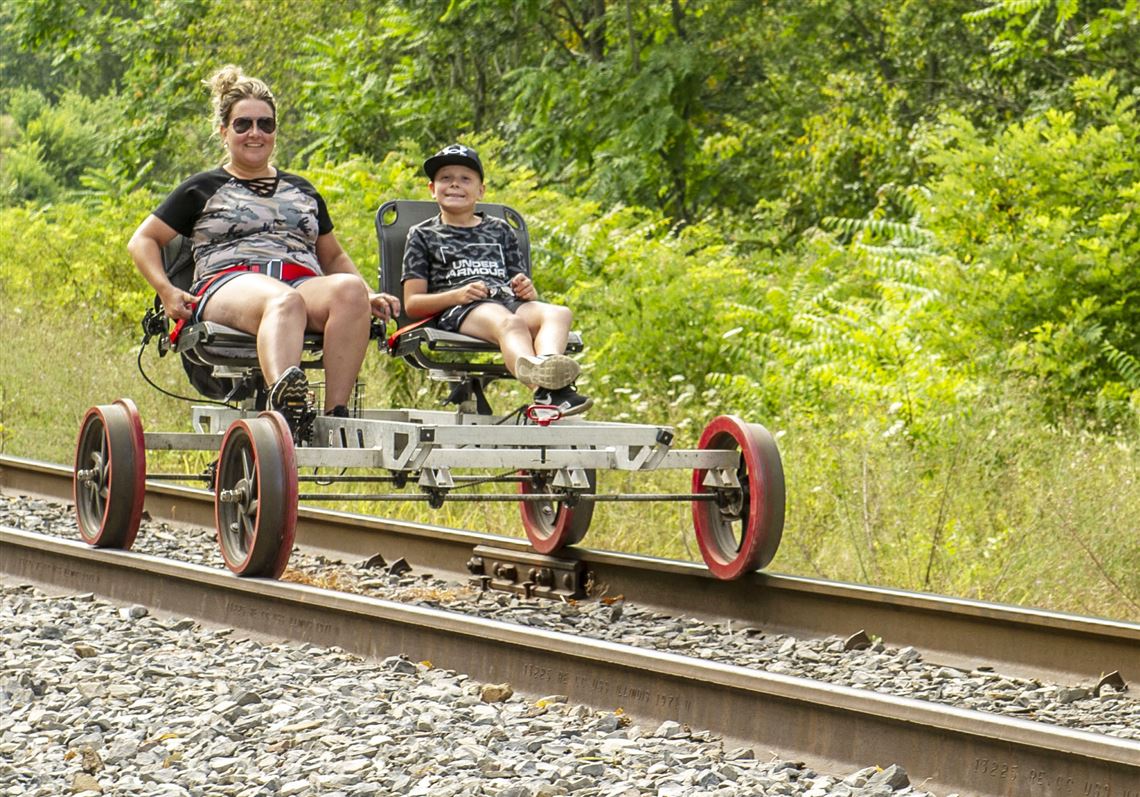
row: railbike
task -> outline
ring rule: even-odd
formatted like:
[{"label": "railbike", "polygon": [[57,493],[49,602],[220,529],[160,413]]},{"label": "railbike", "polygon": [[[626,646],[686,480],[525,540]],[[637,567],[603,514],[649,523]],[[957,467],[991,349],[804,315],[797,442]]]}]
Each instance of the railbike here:
[{"label": "railbike", "polygon": [[[681,501],[690,503],[698,546],[710,572],[727,580],[768,565],[778,548],[784,521],[784,476],[776,442],[763,426],[732,416],[717,416],[706,425],[695,450],[674,450],[671,427],[561,417],[554,409],[529,405],[505,416],[493,413],[484,390],[492,380],[512,378],[491,343],[400,319],[397,333],[381,338],[381,348],[451,386],[453,410],[355,409],[350,418],[317,416],[300,436],[293,432],[280,413],[266,411],[266,390],[252,336],[208,321],[171,331],[157,302],[144,320],[145,340],[156,338],[160,354],[179,354],[194,386],[211,402],[192,406],[190,432],[144,432],[136,405],[127,398],[89,408],[82,421],[75,454],[74,497],[80,536],[91,546],[130,549],[140,527],[147,478],[147,451],[204,451],[216,456],[207,477],[213,491],[217,537],[226,567],[241,576],[278,578],[285,569],[294,545],[299,500],[310,498],[371,501],[418,500],[437,508],[450,501],[501,501],[517,503],[527,537],[536,553],[551,556],[585,538],[598,503],[617,501]],[[435,202],[400,200],[385,203],[376,214],[381,290],[399,295],[404,244],[409,227],[436,214]],[[597,473],[606,470],[646,472],[667,469],[691,471],[691,492],[679,494],[598,493]],[[180,287],[188,287],[193,272],[188,243],[177,237],[163,252],[168,277]],[[524,219],[510,207],[483,202],[477,210],[505,219],[518,237],[526,269],[530,269],[529,236]],[[395,492],[305,495],[299,485],[318,479],[322,485],[375,483]],[[321,336],[305,337],[303,368],[321,368]],[[506,485],[501,493],[468,492],[464,488],[476,483]],[[572,332],[568,353],[582,351],[581,337]]]}]

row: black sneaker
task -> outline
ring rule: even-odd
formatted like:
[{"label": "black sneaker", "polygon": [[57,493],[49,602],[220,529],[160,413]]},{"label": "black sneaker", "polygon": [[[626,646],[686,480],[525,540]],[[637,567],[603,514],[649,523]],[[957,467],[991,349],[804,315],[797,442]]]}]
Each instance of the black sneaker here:
[{"label": "black sneaker", "polygon": [[329,417],[344,418],[350,418],[350,413],[346,405],[338,405],[326,411],[325,415]]},{"label": "black sneaker", "polygon": [[303,436],[315,416],[315,412],[312,407],[308,379],[299,367],[293,366],[286,370],[282,375],[269,389],[267,399],[267,409],[278,412],[283,415],[294,434],[295,440]]},{"label": "black sneaker", "polygon": [[536,390],[534,396],[534,404],[553,406],[558,409],[562,416],[570,416],[585,412],[592,406],[592,399],[577,392],[572,384],[561,388],[553,390],[542,388]]}]

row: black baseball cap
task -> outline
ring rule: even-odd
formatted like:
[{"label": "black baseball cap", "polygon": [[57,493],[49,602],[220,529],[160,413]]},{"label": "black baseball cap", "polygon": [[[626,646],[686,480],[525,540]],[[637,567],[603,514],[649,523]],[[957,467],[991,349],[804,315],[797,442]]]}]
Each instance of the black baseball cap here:
[{"label": "black baseball cap", "polygon": [[472,148],[459,144],[454,144],[443,148],[424,162],[424,170],[428,177],[434,181],[434,175],[442,167],[446,165],[463,165],[475,170],[479,174],[480,180],[484,180],[484,171],[477,152]]}]

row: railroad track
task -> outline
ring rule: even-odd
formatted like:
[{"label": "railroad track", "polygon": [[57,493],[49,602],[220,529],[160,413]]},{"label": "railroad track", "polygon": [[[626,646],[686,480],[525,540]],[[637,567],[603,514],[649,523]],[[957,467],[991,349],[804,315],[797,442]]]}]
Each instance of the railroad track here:
[{"label": "railroad track", "polygon": [[[849,636],[861,631],[892,646],[913,646],[929,661],[966,669],[986,666],[1021,677],[1067,682],[1089,680],[1116,671],[1129,683],[1140,683],[1140,625],[1129,623],[897,590],[757,572],[731,582],[717,581],[701,565],[573,548],[559,554],[562,559],[581,562],[598,591],[635,598],[639,603],[666,612],[747,625],[800,637]],[[403,557],[420,569],[443,574],[464,582],[471,577],[468,564],[476,552],[489,549],[525,558],[531,550],[525,541],[443,527],[302,507],[298,521],[297,544],[351,560],[381,554],[389,561]],[[69,467],[0,455],[0,489],[71,501],[72,473]],[[145,509],[153,519],[214,527],[212,495],[208,491],[160,483],[149,483]]]},{"label": "railroad track", "polygon": [[[0,531],[2,570],[10,576],[139,603],[254,632],[342,647],[370,658],[403,653],[489,681],[508,681],[529,694],[561,693],[597,707],[622,707],[639,721],[678,720],[827,770],[895,760],[933,791],[966,793],[1140,795],[1140,743],[959,709],[487,620],[283,583],[238,579],[225,572],[131,553],[93,550],[77,542],[6,529]],[[961,601],[943,605],[932,597],[760,574],[734,582],[715,581],[695,566],[585,551],[577,555],[597,581],[635,600],[689,613],[698,605],[708,614],[800,634],[834,634],[846,623],[891,640],[924,648],[936,661],[968,657],[1002,666],[1095,676],[1110,667],[1134,679],[1140,627]],[[298,542],[359,557],[385,550],[436,571],[463,574],[476,546],[523,551],[526,545],[476,534],[303,509]],[[69,499],[71,469],[0,457],[0,486],[6,491]],[[154,517],[211,525],[212,507],[203,491],[164,486],[147,493],[147,510]],[[992,624],[995,648],[1001,636],[1019,635],[1017,644],[1000,643],[1004,656],[964,645]],[[1074,668],[1063,648],[1073,644],[1096,650]],[[963,636],[963,645],[947,644],[942,622]],[[923,646],[914,641],[923,626],[937,645]],[[1050,650],[1021,656],[1034,644]]]}]

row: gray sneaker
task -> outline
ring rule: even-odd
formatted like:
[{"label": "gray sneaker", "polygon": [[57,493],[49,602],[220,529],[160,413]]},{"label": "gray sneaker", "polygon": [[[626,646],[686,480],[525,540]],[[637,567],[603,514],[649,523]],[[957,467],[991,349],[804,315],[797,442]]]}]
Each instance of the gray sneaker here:
[{"label": "gray sneaker", "polygon": [[538,356],[523,356],[518,358],[516,365],[516,376],[519,381],[542,388],[559,389],[571,384],[579,376],[580,366],[576,361],[562,353]]}]

